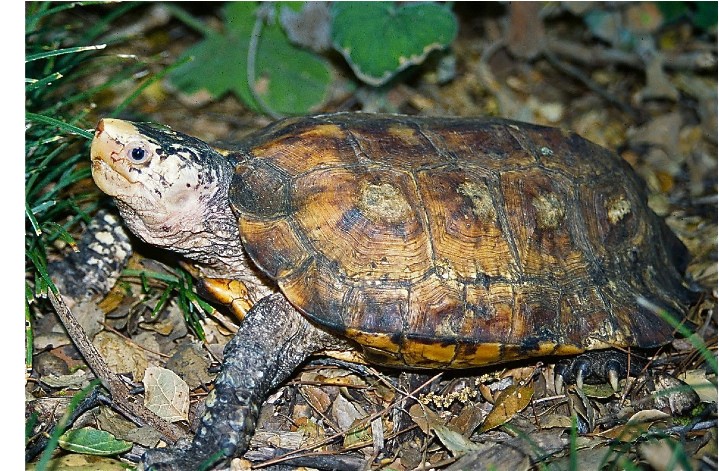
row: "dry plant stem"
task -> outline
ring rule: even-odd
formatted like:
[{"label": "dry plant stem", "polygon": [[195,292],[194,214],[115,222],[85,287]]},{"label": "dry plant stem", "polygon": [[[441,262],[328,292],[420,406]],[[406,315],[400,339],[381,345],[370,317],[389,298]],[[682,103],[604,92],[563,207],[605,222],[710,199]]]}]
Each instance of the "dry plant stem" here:
[{"label": "dry plant stem", "polygon": [[142,405],[128,400],[129,390],[123,381],[112,371],[86,335],[83,329],[60,296],[48,289],[48,296],[51,302],[73,342],[80,352],[90,368],[110,392],[114,407],[135,423],[151,426],[160,432],[166,440],[174,443],[181,438],[185,438],[187,434],[180,428],[164,420]]},{"label": "dry plant stem", "polygon": [[[337,433],[314,445],[297,450],[292,451],[286,454],[261,463],[254,464],[254,468],[263,468],[268,466],[286,462],[291,459],[296,457],[297,454],[310,451],[317,448],[330,444],[335,440],[343,436],[344,432]],[[426,381],[409,393],[402,393],[403,397],[395,400],[384,409],[371,415],[363,420],[368,423],[385,414],[398,405],[403,400],[407,398],[412,398],[416,400],[416,394],[441,376],[442,371]]]},{"label": "dry plant stem", "polygon": [[[284,459],[282,463],[285,467],[293,467],[323,470],[359,471],[367,469],[365,459],[357,456],[344,455],[331,452],[325,452],[305,455]],[[290,451],[285,449],[275,449],[269,452],[263,459],[270,460],[282,457]]]},{"label": "dry plant stem", "polygon": [[556,55],[548,48],[544,47],[542,54],[554,67],[580,81],[589,89],[625,113],[637,119],[637,112],[625,103],[608,92],[577,68],[558,59]]},{"label": "dry plant stem", "polygon": [[[594,67],[599,67],[607,65],[620,65],[645,71],[646,65],[639,55],[615,49],[609,49],[597,46],[589,47],[573,42],[549,37],[543,49],[571,61],[583,65],[590,65]],[[667,68],[675,70],[704,71],[710,71],[717,67],[716,51],[699,51],[690,53],[674,54],[665,54],[663,65]]]}]

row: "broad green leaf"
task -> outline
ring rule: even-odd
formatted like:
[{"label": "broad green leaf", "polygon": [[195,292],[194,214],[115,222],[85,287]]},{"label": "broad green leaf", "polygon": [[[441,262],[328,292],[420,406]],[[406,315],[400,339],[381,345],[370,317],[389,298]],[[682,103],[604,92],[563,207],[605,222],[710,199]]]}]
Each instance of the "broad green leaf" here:
[{"label": "broad green leaf", "polygon": [[706,2],[703,1],[694,3],[696,10],[693,16],[693,24],[699,28],[707,30],[717,25],[718,7],[717,2]]},{"label": "broad green leaf", "polygon": [[323,103],[326,97],[331,79],[330,69],[328,63],[311,53],[291,45],[287,39],[279,24],[265,26],[259,43],[258,52],[256,78],[257,82],[256,89],[258,93],[271,109],[287,114],[301,114],[316,108]]},{"label": "broad green leaf", "polygon": [[[225,27],[223,32],[208,32],[204,39],[184,53],[180,60],[190,57],[195,59],[177,68],[170,77],[173,84],[185,93],[194,93],[204,89],[216,98],[233,91],[245,104],[258,111],[264,110],[251,91],[248,81],[248,53],[252,31],[255,25],[258,6],[255,2],[232,2],[225,11]],[[258,42],[255,60],[255,91],[270,110],[280,114],[303,114],[321,105],[326,97],[331,78],[329,65],[324,59],[290,44],[279,24],[264,24]]]},{"label": "broad green leaf", "polygon": [[125,441],[116,439],[113,435],[108,432],[88,427],[68,431],[61,436],[59,440],[59,445],[64,449],[79,453],[105,456],[114,455],[126,452],[132,448],[132,443]]},{"label": "broad green leaf", "polygon": [[332,37],[333,46],[345,57],[358,78],[374,87],[384,84],[400,71],[410,66],[421,63],[431,51],[444,48],[450,44],[457,35],[458,27],[456,18],[447,7],[434,3],[412,3],[401,6],[392,2],[338,2],[333,4],[332,11],[333,16]]}]

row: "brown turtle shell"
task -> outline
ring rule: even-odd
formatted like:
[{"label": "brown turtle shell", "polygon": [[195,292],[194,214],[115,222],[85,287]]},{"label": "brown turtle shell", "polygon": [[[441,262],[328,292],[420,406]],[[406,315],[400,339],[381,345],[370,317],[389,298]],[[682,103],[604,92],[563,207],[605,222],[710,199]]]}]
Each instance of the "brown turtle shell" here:
[{"label": "brown turtle shell", "polygon": [[318,325],[359,342],[372,359],[391,364],[418,367],[470,367],[537,355],[572,354],[591,349],[631,346],[652,347],[668,342],[674,332],[639,297],[681,318],[692,295],[681,282],[687,250],[647,205],[643,183],[620,157],[570,132],[500,119],[455,119],[341,113],[283,120],[250,137],[239,152],[229,198],[238,215],[242,244],[260,270],[276,281],[290,302]]}]

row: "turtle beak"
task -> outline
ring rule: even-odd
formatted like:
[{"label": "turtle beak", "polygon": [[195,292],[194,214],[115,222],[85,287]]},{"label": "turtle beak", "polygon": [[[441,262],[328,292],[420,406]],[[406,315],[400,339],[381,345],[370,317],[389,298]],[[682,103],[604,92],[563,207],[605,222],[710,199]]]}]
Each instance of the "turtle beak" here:
[{"label": "turtle beak", "polygon": [[97,125],[91,147],[92,175],[99,188],[104,192],[112,196],[117,194],[121,187],[134,182],[125,155],[125,149],[127,144],[136,140],[139,132],[132,122],[115,119],[101,119]]}]

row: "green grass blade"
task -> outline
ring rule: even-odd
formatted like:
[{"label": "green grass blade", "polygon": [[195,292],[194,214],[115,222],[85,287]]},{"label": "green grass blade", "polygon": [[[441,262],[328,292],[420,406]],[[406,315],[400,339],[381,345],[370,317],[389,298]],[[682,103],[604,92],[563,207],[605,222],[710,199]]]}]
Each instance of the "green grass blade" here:
[{"label": "green grass blade", "polygon": [[71,54],[88,51],[99,50],[105,49],[106,45],[101,43],[100,45],[86,46],[81,46],[62,49],[58,49],[26,56],[25,61],[26,63],[31,62],[37,60],[50,58],[67,54]]},{"label": "green grass blade", "polygon": [[93,139],[93,133],[57,119],[42,115],[30,112],[26,112],[25,115],[28,120],[51,125],[56,126],[70,133],[78,135],[89,139]]},{"label": "green grass blade", "polygon": [[719,369],[717,358],[706,345],[703,340],[692,332],[681,320],[675,318],[672,314],[656,305],[640,295],[637,299],[638,304],[654,312],[676,330],[681,335],[686,338],[705,360],[712,372],[717,373]]}]

